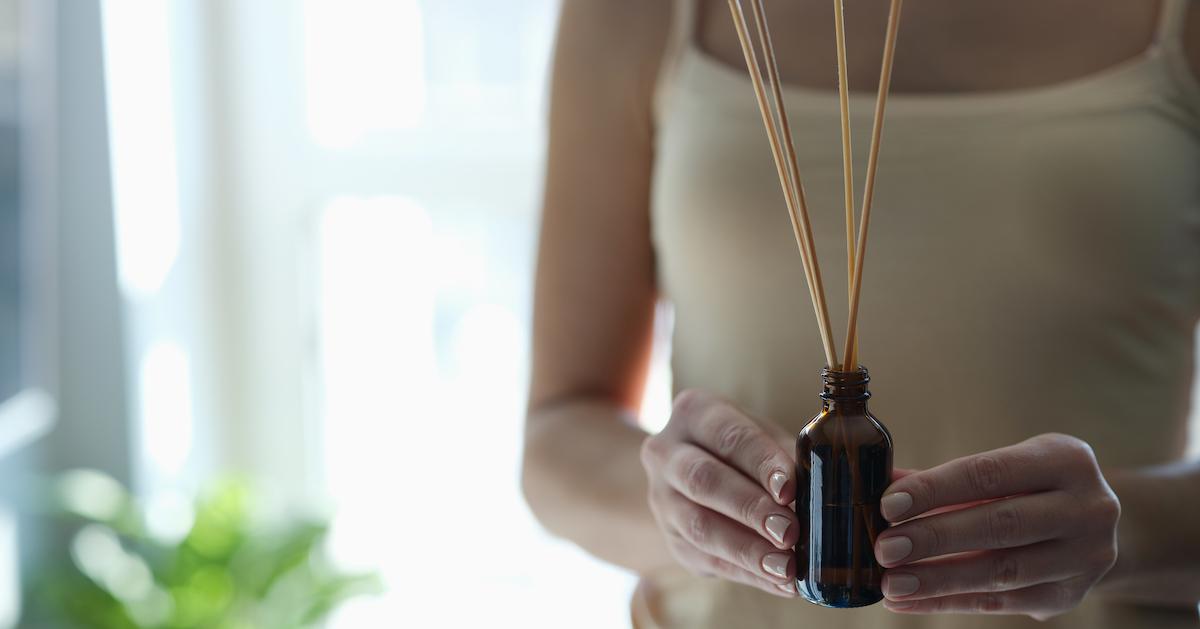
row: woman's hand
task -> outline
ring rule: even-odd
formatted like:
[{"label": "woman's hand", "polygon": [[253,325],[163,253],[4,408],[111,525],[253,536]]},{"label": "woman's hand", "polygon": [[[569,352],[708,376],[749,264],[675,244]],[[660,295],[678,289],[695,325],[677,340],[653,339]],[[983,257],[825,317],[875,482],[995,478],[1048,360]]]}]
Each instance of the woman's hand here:
[{"label": "woman's hand", "polygon": [[885,606],[900,613],[961,613],[1022,614],[1041,620],[1072,610],[1115,563],[1117,555],[1116,531],[1120,510],[1118,499],[1105,480],[1089,445],[1075,437],[1048,433],[1013,446],[962,458],[900,478],[886,490],[881,507],[885,518],[897,524],[880,535],[875,546],[876,557],[888,569],[884,580]]},{"label": "woman's hand", "polygon": [[722,398],[699,391],[686,391],[677,396],[670,421],[660,434],[646,438],[640,455],[649,479],[649,505],[675,559],[695,574],[720,577],[759,588],[773,595],[795,597],[793,548],[800,534],[794,513],[787,505],[795,499],[795,460],[771,433]]}]

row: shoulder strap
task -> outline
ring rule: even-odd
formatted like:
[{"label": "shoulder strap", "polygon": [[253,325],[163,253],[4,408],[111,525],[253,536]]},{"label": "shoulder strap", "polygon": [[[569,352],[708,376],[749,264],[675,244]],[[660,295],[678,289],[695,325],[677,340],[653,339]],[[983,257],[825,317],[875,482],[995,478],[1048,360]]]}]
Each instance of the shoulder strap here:
[{"label": "shoulder strap", "polygon": [[1157,41],[1158,48],[1164,52],[1165,63],[1173,84],[1179,91],[1182,101],[1189,109],[1194,123],[1200,126],[1200,81],[1189,61],[1185,46],[1185,34],[1189,9],[1195,6],[1200,7],[1200,0],[1164,0]]},{"label": "shoulder strap", "polygon": [[1159,47],[1171,49],[1182,49],[1184,37],[1186,15],[1190,4],[1194,0],[1162,0],[1156,39],[1156,43]]},{"label": "shoulder strap", "polygon": [[696,21],[696,0],[672,0],[672,11],[667,39],[657,78],[653,105],[656,118],[660,116],[665,108],[674,84],[680,62],[687,48],[691,45]]}]

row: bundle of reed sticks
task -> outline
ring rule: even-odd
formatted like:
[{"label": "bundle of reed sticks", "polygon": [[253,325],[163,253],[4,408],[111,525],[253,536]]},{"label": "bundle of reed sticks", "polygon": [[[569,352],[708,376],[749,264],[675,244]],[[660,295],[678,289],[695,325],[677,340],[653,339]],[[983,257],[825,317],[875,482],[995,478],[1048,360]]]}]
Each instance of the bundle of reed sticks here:
[{"label": "bundle of reed sticks", "polygon": [[849,371],[857,370],[857,328],[863,271],[883,126],[891,79],[903,0],[891,0],[861,214],[856,230],[853,168],[843,0],[834,0],[838,67],[847,245],[849,311],[843,356],[845,362],[839,362],[833,338],[817,252],[815,246],[806,195],[799,171],[792,134],[784,101],[776,56],[763,0],[749,0],[766,71],[766,78],[762,73],[741,0],[728,0],[766,130],[789,215],[800,252],[806,279],[828,365],[832,370]]}]

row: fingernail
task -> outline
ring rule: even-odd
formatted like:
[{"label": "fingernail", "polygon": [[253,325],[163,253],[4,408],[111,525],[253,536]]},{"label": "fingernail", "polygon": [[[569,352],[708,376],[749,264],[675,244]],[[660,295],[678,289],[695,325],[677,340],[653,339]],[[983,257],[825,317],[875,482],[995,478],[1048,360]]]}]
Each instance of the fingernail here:
[{"label": "fingernail", "polygon": [[782,491],[788,480],[787,475],[781,471],[777,471],[772,473],[769,479],[769,483],[770,489],[777,501],[778,500],[782,500]]},{"label": "fingernail", "polygon": [[911,554],[913,548],[911,540],[908,537],[900,536],[888,538],[879,542],[879,558],[880,562],[886,565],[900,562]]},{"label": "fingernail", "polygon": [[765,556],[762,561],[762,567],[767,573],[780,578],[787,578],[787,569],[790,559],[790,555],[779,553],[770,553]]},{"label": "fingernail", "polygon": [[778,589],[786,593],[791,594],[795,594],[796,591],[794,586],[791,582],[780,585],[777,585]]},{"label": "fingernail", "polygon": [[884,589],[886,596],[890,598],[907,596],[916,592],[919,588],[920,584],[919,580],[915,575],[909,574],[888,574],[884,581]]},{"label": "fingernail", "polygon": [[912,496],[908,493],[904,492],[899,492],[885,495],[881,501],[880,505],[882,514],[887,520],[892,521],[898,520],[910,510],[913,504]]},{"label": "fingernail", "polygon": [[765,527],[773,539],[780,544],[784,544],[784,540],[791,523],[790,519],[782,515],[774,514],[766,517]]}]

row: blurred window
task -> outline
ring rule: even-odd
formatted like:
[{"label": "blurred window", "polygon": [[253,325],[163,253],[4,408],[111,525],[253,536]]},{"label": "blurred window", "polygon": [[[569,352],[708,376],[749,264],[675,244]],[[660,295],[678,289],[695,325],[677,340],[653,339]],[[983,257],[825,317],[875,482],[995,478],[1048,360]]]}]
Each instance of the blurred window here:
[{"label": "blurred window", "polygon": [[333,627],[429,625],[482,626],[502,618],[528,626],[612,627],[625,625],[633,578],[544,533],[525,507],[518,483],[527,374],[531,288],[544,139],[545,79],[557,8],[552,0],[526,0],[498,3],[482,0],[428,1],[306,0],[303,21],[305,120],[311,148],[344,173],[395,172],[396,177],[360,177],[307,184],[326,189],[311,222],[315,229],[316,379],[321,383],[320,418],[322,465],[327,491],[337,506],[332,548],[335,558],[352,567],[380,566],[390,590],[388,597],[351,603],[337,614]]}]

